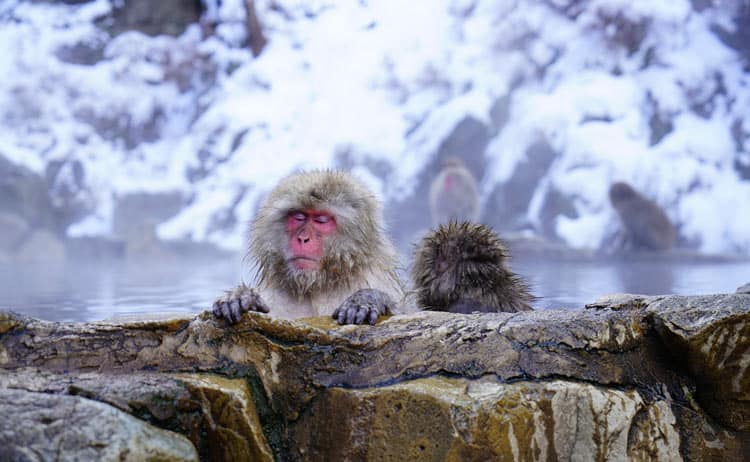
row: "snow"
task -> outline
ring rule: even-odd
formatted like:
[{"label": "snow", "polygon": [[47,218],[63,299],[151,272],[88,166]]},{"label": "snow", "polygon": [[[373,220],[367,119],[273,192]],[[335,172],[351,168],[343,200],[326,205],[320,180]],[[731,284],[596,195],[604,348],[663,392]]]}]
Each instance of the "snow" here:
[{"label": "snow", "polygon": [[[578,218],[558,216],[555,229],[564,242],[577,247],[596,247],[605,241],[617,219],[607,200],[607,187],[614,181],[626,181],[665,207],[685,238],[707,252],[750,252],[750,184],[738,176],[733,163],[749,156],[731,135],[733,125],[750,132],[750,79],[737,52],[724,45],[712,30],[713,25],[733,26],[720,5],[694,12],[687,0],[656,2],[648,0],[535,1],[441,0],[427,2],[292,1],[256,2],[269,44],[257,59],[242,47],[244,12],[242,0],[208,1],[205,18],[218,23],[214,36],[204,39],[197,24],[178,37],[148,37],[133,30],[109,40],[93,21],[112,10],[110,0],[98,0],[78,5],[7,1],[0,9],[0,155],[41,174],[51,159],[80,159],[98,207],[94,213],[68,228],[71,236],[109,233],[116,197],[136,191],[179,191],[191,199],[183,211],[157,228],[161,238],[190,238],[240,250],[246,226],[262,196],[282,177],[296,170],[334,167],[345,154],[358,174],[387,202],[413,194],[417,179],[455,124],[469,115],[490,125],[490,109],[497,98],[510,94],[510,121],[490,141],[482,190],[485,202],[496,186],[510,179],[531,144],[545,138],[559,154],[539,184],[528,210],[529,221],[536,224],[545,193],[552,188],[572,199]],[[70,63],[58,58],[60,48],[81,43],[103,47],[103,59],[91,65]],[[654,113],[670,118],[674,129],[653,146],[649,126]],[[236,219],[230,229],[216,228],[216,216],[230,212]],[[630,29],[643,32],[637,47],[629,49],[633,38],[622,32]],[[375,161],[391,167],[386,175],[369,167]],[[565,8],[571,4],[582,13],[566,17]]]}]

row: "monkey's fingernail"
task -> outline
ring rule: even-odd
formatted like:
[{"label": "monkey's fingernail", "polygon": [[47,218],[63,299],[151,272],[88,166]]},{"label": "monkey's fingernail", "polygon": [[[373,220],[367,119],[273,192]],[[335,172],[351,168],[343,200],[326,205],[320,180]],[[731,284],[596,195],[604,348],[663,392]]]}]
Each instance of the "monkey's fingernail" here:
[{"label": "monkey's fingernail", "polygon": [[378,318],[378,314],[377,311],[371,311],[369,314],[369,318],[368,320],[370,325],[375,325]]}]

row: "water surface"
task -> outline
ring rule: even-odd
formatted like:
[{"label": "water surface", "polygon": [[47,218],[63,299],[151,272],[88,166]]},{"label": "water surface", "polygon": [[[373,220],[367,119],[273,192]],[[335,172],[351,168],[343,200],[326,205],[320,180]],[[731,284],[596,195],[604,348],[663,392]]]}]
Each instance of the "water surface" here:
[{"label": "water surface", "polygon": [[[38,318],[59,321],[89,321],[142,313],[198,313],[208,309],[216,297],[242,280],[249,281],[253,278],[238,259],[136,263],[124,261],[101,264],[90,263],[61,266],[0,266],[0,310],[11,310]],[[605,294],[624,292],[654,295],[672,293],[686,295],[734,292],[738,286],[750,281],[750,262],[714,263],[684,263],[649,261],[611,262],[552,261],[520,258],[512,261],[511,268],[526,278],[538,298],[536,308],[579,308]]]}]

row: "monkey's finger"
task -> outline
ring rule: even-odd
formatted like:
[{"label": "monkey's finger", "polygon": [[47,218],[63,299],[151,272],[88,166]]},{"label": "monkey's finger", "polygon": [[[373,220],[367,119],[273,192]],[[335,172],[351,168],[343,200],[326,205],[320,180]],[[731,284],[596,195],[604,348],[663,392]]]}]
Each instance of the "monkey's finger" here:
[{"label": "monkey's finger", "polygon": [[228,322],[231,322],[228,311],[228,307],[226,303],[227,302],[218,302],[217,311],[217,316],[224,320]]},{"label": "monkey's finger", "polygon": [[346,323],[348,324],[352,324],[355,322],[355,318],[357,313],[357,308],[355,307],[349,307],[346,311]]},{"label": "monkey's finger", "polygon": [[341,307],[336,311],[338,311],[338,315],[337,320],[338,324],[342,325],[346,323],[346,309],[342,307]]},{"label": "monkey's finger", "polygon": [[222,317],[227,323],[231,324],[235,321],[233,321],[231,311],[228,305],[225,303],[222,308]]},{"label": "monkey's finger", "polygon": [[371,310],[369,313],[368,320],[369,324],[374,325],[375,325],[379,316],[379,314],[377,310]]},{"label": "monkey's finger", "polygon": [[362,324],[367,317],[368,315],[368,310],[364,309],[359,309],[361,310],[357,310],[354,321],[357,324]]},{"label": "monkey's finger", "polygon": [[217,302],[216,306],[216,310],[214,312],[216,316],[223,320],[228,321],[229,321],[226,305],[224,302]]},{"label": "monkey's finger", "polygon": [[239,322],[243,311],[240,305],[240,300],[235,299],[231,301],[228,305],[229,305],[229,310],[231,314],[232,323]]},{"label": "monkey's finger", "polygon": [[220,305],[220,317],[227,322],[231,324],[232,322],[231,316],[228,305],[224,302],[223,301]]}]

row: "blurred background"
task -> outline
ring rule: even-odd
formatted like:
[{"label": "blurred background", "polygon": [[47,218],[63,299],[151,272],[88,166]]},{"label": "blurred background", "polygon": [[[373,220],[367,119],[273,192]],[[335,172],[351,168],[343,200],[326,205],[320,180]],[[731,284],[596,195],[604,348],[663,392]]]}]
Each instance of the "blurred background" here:
[{"label": "blurred background", "polygon": [[[513,252],[511,267],[528,279],[542,307],[575,308],[609,292],[688,294],[730,292],[750,279],[750,10],[748,0],[439,0],[413,2],[348,0],[2,0],[0,12],[0,308],[56,320],[89,320],[142,312],[198,312],[208,308],[216,295],[253,275],[243,258],[247,225],[265,194],[284,176],[301,169],[340,168],[352,171],[382,198],[388,230],[400,250],[406,275],[413,245],[433,223],[429,202],[431,184],[450,158],[458,158],[476,182],[479,221],[489,224],[507,240]],[[625,182],[666,214],[676,234],[668,249],[651,252],[617,244],[628,225],[611,203],[608,192],[614,182]]]}]

